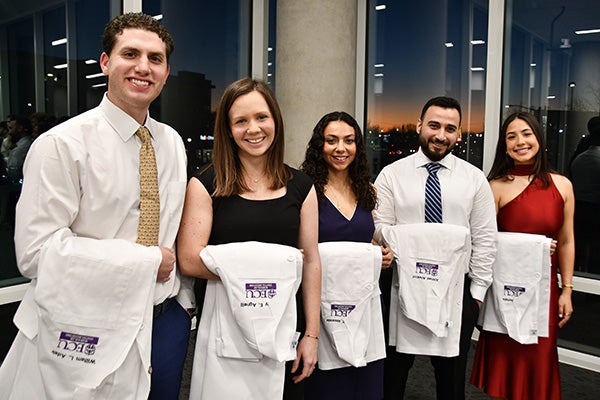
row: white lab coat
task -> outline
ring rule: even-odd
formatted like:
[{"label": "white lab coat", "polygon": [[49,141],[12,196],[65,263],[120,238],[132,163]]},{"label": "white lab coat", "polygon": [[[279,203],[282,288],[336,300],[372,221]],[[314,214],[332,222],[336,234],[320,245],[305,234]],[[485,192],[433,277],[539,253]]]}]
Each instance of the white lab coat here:
[{"label": "white lab coat", "polygon": [[220,281],[212,280],[208,282],[196,346],[190,393],[190,398],[201,399],[233,398],[244,399],[274,399],[282,397],[286,361],[295,359],[298,335],[295,331],[296,323],[296,302],[295,295],[301,282],[303,254],[297,249],[289,246],[257,242],[243,242],[208,246],[199,254],[208,269],[220,277]]},{"label": "white lab coat", "polygon": [[533,344],[538,342],[538,337],[548,337],[551,263],[550,251],[551,239],[541,235],[511,232],[498,232],[498,252],[493,268],[493,283],[487,293],[480,316],[480,322],[484,330],[507,334],[513,339],[523,344]]},{"label": "white lab coat", "polygon": [[318,349],[318,365],[320,370],[327,370],[351,366],[358,367],[364,366],[369,362],[385,358],[385,343],[379,286],[378,282],[381,269],[382,254],[380,248],[369,243],[345,242],[319,242],[319,252],[321,260],[322,270],[321,322],[322,329]]},{"label": "white lab coat", "polygon": [[385,241],[395,254],[397,267],[394,271],[391,295],[389,331],[389,344],[396,347],[396,351],[404,353],[451,357],[458,355],[461,323],[464,277],[468,270],[470,251],[470,233],[466,227],[448,224],[420,223],[418,224],[406,224],[384,227],[382,233]]},{"label": "white lab coat", "polygon": [[[2,374],[0,399],[18,400],[28,398],[63,399],[146,399],[150,387],[150,358],[153,294],[158,265],[152,275],[145,269],[157,256],[158,248],[140,246],[124,240],[105,240],[102,246],[88,246],[86,242],[94,239],[74,237],[67,228],[58,231],[44,244],[39,257],[39,276],[31,284],[15,317],[20,332],[4,365],[5,371],[15,370],[12,375]],[[110,261],[97,262],[101,254],[121,254]]]}]

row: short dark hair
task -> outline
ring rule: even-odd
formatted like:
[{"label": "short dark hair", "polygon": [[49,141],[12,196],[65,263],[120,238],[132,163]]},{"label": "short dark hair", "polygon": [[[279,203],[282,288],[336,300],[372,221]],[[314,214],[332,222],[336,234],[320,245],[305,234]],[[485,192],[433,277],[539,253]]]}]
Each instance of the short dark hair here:
[{"label": "short dark hair", "polygon": [[600,142],[600,116],[595,116],[597,117],[592,117],[588,122],[588,131],[590,135],[592,142],[597,146]]},{"label": "short dark hair", "polygon": [[164,26],[151,16],[143,13],[127,13],[116,17],[107,24],[104,30],[102,41],[103,47],[103,51],[109,56],[117,40],[117,35],[122,34],[124,30],[128,28],[135,29],[140,29],[150,31],[156,33],[165,44],[167,60],[169,60],[170,56],[174,49],[174,43],[172,37]]},{"label": "short dark hair", "polygon": [[450,97],[442,96],[434,97],[427,101],[423,108],[421,113],[420,120],[423,121],[425,115],[427,110],[432,106],[436,106],[444,108],[456,109],[459,114],[459,125],[462,120],[462,113],[460,103],[455,99]]}]

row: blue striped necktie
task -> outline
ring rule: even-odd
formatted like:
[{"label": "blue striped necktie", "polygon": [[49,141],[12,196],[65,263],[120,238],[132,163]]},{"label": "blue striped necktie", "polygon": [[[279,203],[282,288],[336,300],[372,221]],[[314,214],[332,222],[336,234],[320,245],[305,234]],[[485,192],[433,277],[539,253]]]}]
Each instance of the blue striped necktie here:
[{"label": "blue striped necktie", "polygon": [[426,167],[429,173],[425,187],[425,223],[442,223],[442,203],[440,183],[437,174],[438,171],[441,167],[441,165],[436,163],[430,163],[426,165]]}]

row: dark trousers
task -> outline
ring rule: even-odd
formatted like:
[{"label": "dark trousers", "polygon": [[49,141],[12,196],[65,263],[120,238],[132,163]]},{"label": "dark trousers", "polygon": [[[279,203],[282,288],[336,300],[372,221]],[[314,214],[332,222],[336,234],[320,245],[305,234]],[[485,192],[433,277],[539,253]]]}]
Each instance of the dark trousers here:
[{"label": "dark trousers", "polygon": [[[470,347],[472,333],[477,321],[479,310],[477,303],[470,294],[470,280],[466,275],[463,297],[462,321],[461,326],[459,355],[455,357],[447,357],[431,356],[430,360],[434,368],[435,373],[437,400],[465,400],[465,392],[467,356]],[[394,399],[403,399],[409,372],[414,362],[415,355],[396,352],[395,347],[388,346],[384,377],[384,396],[385,400]]]},{"label": "dark trousers", "polygon": [[173,300],[168,305],[164,312],[153,319],[151,364],[152,366],[150,400],[178,400],[183,369],[189,341],[191,324],[190,316],[177,301]]}]

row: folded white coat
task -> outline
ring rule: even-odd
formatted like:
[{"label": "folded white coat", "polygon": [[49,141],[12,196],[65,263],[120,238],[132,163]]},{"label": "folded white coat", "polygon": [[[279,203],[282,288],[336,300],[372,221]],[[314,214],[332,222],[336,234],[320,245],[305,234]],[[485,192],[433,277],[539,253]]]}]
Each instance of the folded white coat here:
[{"label": "folded white coat", "polygon": [[258,242],[242,242],[208,246],[199,254],[209,270],[220,277],[220,281],[210,280],[207,286],[195,351],[190,392],[190,398],[200,399],[235,398],[254,399],[281,398],[283,391],[285,361],[295,359],[296,353],[295,348],[298,336],[296,332],[296,303],[295,296],[301,281],[302,271],[302,254],[298,249],[288,246]]},{"label": "folded white coat", "polygon": [[470,233],[466,227],[448,224],[425,223],[384,226],[382,233],[384,239],[395,255],[397,267],[394,271],[391,295],[389,344],[396,347],[397,351],[410,354],[418,354],[450,357],[458,355],[461,323],[464,276],[467,272],[470,254]]},{"label": "folded white coat", "polygon": [[382,255],[380,247],[369,243],[347,242],[326,242],[318,244],[321,259],[322,271],[321,322],[323,330],[319,341],[318,366],[322,371],[350,366],[359,367],[364,366],[369,362],[385,358],[385,342],[379,285],[378,282],[381,269]]},{"label": "folded white coat", "polygon": [[484,330],[507,334],[513,339],[523,344],[532,344],[538,342],[537,337],[548,337],[550,289],[550,276],[551,266],[550,249],[551,239],[541,235],[511,232],[498,232],[498,238],[496,259],[493,268],[493,283],[486,295],[480,318]]}]

